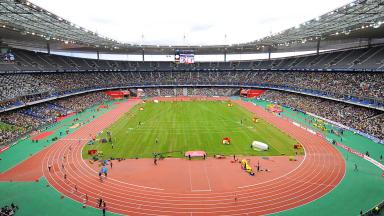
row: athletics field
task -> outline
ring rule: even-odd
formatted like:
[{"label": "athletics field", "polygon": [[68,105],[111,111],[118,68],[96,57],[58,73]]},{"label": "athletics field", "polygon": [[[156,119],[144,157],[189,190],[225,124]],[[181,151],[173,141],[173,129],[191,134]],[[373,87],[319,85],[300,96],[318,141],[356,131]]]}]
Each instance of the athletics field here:
[{"label": "athletics field", "polygon": [[[137,105],[117,121],[99,135],[94,145],[86,145],[83,150],[83,157],[88,158],[87,150],[94,149],[103,152],[105,158],[145,158],[152,157],[154,153],[162,153],[166,156],[171,157],[183,157],[183,153],[190,150],[200,150],[204,151],[211,156],[215,154],[228,155],[250,155],[269,156],[294,155],[295,151],[292,146],[297,142],[289,136],[265,121],[261,119],[253,120],[254,116],[251,112],[236,104],[229,106],[227,101],[190,101],[188,102],[151,102],[141,103]],[[264,152],[254,150],[250,147],[253,140],[265,143],[269,145],[269,150]],[[108,131],[112,134],[112,142],[101,143],[99,140],[104,138],[109,140]],[[228,136],[231,140],[231,144],[227,145],[222,144],[222,139]],[[304,152],[300,151],[297,153],[301,154]]]}]

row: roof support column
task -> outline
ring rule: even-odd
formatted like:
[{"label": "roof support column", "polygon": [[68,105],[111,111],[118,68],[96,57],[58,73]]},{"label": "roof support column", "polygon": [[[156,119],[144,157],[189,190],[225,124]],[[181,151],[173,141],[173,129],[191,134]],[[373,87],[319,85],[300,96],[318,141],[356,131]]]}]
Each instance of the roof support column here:
[{"label": "roof support column", "polygon": [[48,55],[52,54],[51,53],[50,47],[50,43],[48,41],[46,45]]},{"label": "roof support column", "polygon": [[100,54],[98,49],[96,52],[97,56],[97,60],[101,59],[100,58]]},{"label": "roof support column", "polygon": [[316,54],[319,55],[320,45],[320,43],[321,39],[319,38],[318,37],[317,43]]},{"label": "roof support column", "polygon": [[268,60],[271,60],[271,55],[272,47],[270,44],[268,47]]},{"label": "roof support column", "polygon": [[144,63],[145,60],[145,56],[144,58],[145,54],[144,49],[142,49],[142,60]]}]

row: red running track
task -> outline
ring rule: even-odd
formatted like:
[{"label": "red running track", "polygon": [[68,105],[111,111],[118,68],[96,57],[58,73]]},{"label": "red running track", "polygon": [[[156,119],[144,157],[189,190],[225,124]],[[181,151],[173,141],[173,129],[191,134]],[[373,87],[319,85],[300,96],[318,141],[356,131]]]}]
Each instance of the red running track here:
[{"label": "red running track", "polygon": [[[86,139],[112,124],[133,106],[141,101],[137,100],[120,104],[114,109],[69,135],[65,140],[60,140],[45,152],[43,157],[42,170],[49,183],[61,193],[79,202],[83,202],[86,193],[89,198],[87,205],[96,207],[96,199],[100,197],[107,202],[107,211],[129,215],[261,215],[274,213],[303,205],[325,195],[335,187],[342,179],[345,173],[345,163],[340,153],[323,139],[295,126],[288,121],[275,116],[250,103],[239,101],[234,101],[272,124],[297,140],[304,146],[306,155],[300,166],[288,173],[284,173],[278,178],[252,185],[248,185],[231,190],[217,188],[213,191],[183,192],[173,192],[157,188],[152,188],[140,185],[140,182],[120,181],[109,177],[103,184],[99,180],[96,171],[89,166],[81,157],[81,151]],[[227,181],[236,181],[229,172]],[[53,165],[53,171],[48,172],[47,165]],[[78,138],[85,140],[78,145]],[[157,178],[148,173],[148,178]],[[65,172],[67,179],[63,178]],[[78,190],[75,192],[75,184]]]}]

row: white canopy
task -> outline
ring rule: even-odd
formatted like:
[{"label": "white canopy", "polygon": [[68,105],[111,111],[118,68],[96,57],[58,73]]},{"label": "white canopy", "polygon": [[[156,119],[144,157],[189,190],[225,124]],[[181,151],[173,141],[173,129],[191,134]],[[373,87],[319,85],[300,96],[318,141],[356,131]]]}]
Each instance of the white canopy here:
[{"label": "white canopy", "polygon": [[258,150],[256,149],[261,150],[265,151],[269,149],[269,146],[267,144],[257,141],[253,141],[251,145],[252,148]]}]

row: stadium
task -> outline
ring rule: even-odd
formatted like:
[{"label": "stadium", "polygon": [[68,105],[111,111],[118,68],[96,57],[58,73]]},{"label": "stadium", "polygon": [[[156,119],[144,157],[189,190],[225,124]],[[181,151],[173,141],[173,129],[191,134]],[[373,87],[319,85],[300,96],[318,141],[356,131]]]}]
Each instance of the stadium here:
[{"label": "stadium", "polygon": [[[270,9],[260,3],[225,1],[221,5],[207,1],[179,9],[177,1],[111,1],[106,2],[88,1],[0,0],[0,216],[21,215],[242,215],[339,215],[384,215],[384,0],[331,1],[324,3],[317,1],[270,1]],[[86,19],[104,24],[97,28],[87,24]],[[152,24],[164,17],[171,25]],[[272,20],[280,29],[272,28]],[[285,18],[280,10],[288,12]],[[151,24],[144,24],[148,18]]]}]

